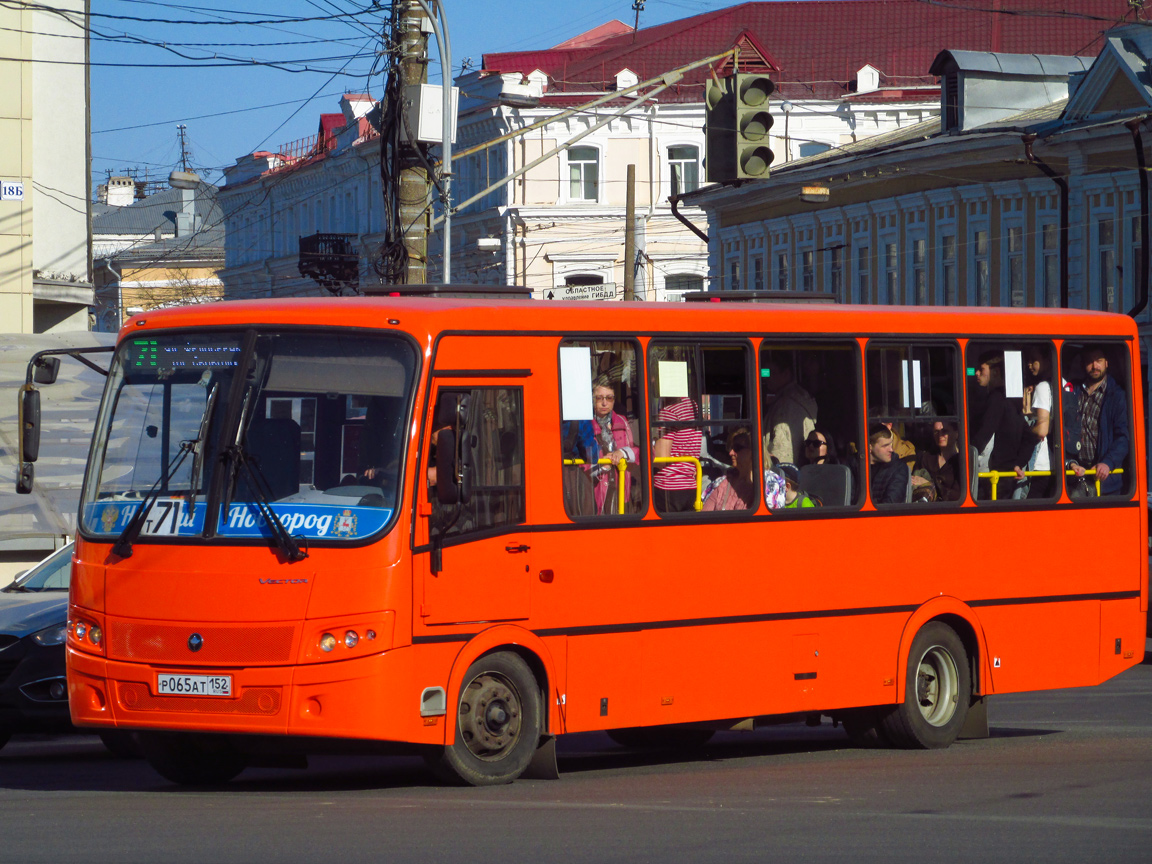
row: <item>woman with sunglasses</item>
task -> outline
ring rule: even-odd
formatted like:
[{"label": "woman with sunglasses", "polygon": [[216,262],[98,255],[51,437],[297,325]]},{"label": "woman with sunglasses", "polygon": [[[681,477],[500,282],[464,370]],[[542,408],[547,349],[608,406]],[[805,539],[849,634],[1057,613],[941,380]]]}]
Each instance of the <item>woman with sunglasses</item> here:
[{"label": "woman with sunglasses", "polygon": [[730,434],[728,445],[728,452],[732,466],[703,502],[703,511],[728,510],[742,510],[750,508],[755,500],[756,490],[752,446],[752,436],[750,430],[741,426]]},{"label": "woman with sunglasses", "polygon": [[912,477],[913,489],[913,500],[940,501],[957,501],[963,498],[964,490],[961,482],[958,437],[959,433],[958,427],[954,422],[936,420],[932,426],[933,447],[918,452]]},{"label": "woman with sunglasses", "polygon": [[804,458],[802,464],[806,465],[819,464],[826,464],[830,465],[841,464],[838,455],[834,439],[825,427],[817,426],[806,437],[804,444]]}]

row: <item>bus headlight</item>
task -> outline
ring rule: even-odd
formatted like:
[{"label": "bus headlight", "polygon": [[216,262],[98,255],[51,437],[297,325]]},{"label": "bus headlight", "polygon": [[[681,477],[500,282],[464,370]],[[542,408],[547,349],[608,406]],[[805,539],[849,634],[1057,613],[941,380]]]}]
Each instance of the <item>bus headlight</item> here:
[{"label": "bus headlight", "polygon": [[320,648],[325,652],[330,652],[336,647],[336,639],[334,635],[330,633],[324,633],[320,640]]},{"label": "bus headlight", "polygon": [[355,647],[359,640],[359,636],[355,630],[348,630],[345,634],[344,640],[346,647],[351,648]]}]

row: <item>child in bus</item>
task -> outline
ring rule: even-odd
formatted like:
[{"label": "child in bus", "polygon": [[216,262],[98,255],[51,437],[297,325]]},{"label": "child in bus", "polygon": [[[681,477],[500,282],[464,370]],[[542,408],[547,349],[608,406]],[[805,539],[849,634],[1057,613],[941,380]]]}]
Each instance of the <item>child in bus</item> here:
[{"label": "child in bus", "polygon": [[781,463],[776,470],[783,476],[785,482],[784,509],[803,508],[811,508],[816,506],[811,497],[800,489],[800,481],[799,470],[795,464],[789,463]]}]

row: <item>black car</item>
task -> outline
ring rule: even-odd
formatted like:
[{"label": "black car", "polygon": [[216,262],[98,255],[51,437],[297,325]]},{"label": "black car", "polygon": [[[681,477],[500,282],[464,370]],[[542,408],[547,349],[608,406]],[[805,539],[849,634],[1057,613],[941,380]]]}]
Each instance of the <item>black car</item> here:
[{"label": "black car", "polygon": [[11,584],[0,590],[0,748],[4,745],[15,731],[63,731],[71,729],[67,697],[64,650],[72,544],[69,543],[20,576]]}]

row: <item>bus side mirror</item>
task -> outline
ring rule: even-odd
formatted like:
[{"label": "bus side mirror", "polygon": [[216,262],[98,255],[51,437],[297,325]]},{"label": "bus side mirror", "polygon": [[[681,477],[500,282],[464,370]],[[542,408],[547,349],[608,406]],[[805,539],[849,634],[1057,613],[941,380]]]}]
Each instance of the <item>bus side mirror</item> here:
[{"label": "bus side mirror", "polygon": [[20,442],[20,461],[30,463],[37,461],[40,438],[40,425],[41,421],[40,406],[40,392],[28,385],[21,389],[20,418],[21,437]]},{"label": "bus side mirror", "polygon": [[33,374],[35,383],[45,385],[50,385],[55,383],[57,379],[60,365],[60,358],[53,356],[46,356],[40,358],[36,363]]},{"label": "bus side mirror", "polygon": [[31,463],[23,463],[20,469],[17,477],[16,492],[19,494],[30,494],[33,488],[34,482],[34,465]]},{"label": "bus side mirror", "polygon": [[455,432],[449,428],[438,430],[436,441],[437,458],[436,463],[436,491],[437,499],[441,504],[450,505],[458,503],[459,493],[455,480],[456,470],[456,439]]}]

